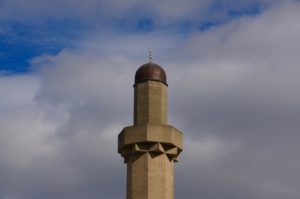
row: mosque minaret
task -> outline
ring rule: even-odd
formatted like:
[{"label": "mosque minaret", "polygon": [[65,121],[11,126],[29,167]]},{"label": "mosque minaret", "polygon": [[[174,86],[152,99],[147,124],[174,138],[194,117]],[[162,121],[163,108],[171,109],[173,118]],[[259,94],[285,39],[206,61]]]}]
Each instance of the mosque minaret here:
[{"label": "mosque minaret", "polygon": [[168,87],[166,73],[162,67],[152,62],[152,55],[150,50],[149,58],[149,62],[143,65],[136,71],[134,87],[134,124],[123,129],[118,137],[118,151],[124,159],[124,161],[127,165],[127,199],[174,199],[174,162],[177,162],[179,155],[183,148],[183,136],[181,132],[172,126],[168,124],[168,98],[167,93]]}]

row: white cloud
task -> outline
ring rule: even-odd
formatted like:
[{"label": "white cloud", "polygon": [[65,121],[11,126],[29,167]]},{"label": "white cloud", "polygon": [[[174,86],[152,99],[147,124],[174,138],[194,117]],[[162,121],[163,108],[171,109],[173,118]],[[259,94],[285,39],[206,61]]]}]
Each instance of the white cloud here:
[{"label": "white cloud", "polygon": [[39,81],[37,77],[18,76],[18,77],[9,76],[7,77],[1,77],[0,82],[0,90],[2,91],[0,94],[1,101],[0,104],[0,110],[4,111],[6,109],[12,108],[16,108],[22,106],[26,104],[30,104],[39,90]]},{"label": "white cloud", "polygon": [[118,131],[124,126],[132,123],[133,76],[135,71],[146,59],[146,49],[152,44],[156,50],[155,59],[167,70],[170,96],[170,123],[185,132],[186,146],[180,161],[176,166],[177,197],[185,198],[190,192],[189,198],[262,198],[299,198],[300,193],[294,187],[299,177],[297,173],[300,163],[298,159],[299,145],[299,97],[298,86],[300,82],[298,77],[299,25],[298,3],[273,7],[259,16],[240,19],[220,27],[216,27],[204,32],[194,34],[186,40],[171,36],[167,32],[120,38],[112,37],[90,39],[77,45],[77,49],[66,49],[53,56],[41,56],[32,60],[32,65],[40,69],[33,75],[0,77],[0,149],[1,162],[0,169],[0,197],[31,198],[117,198],[125,195],[125,166],[117,153],[116,144]]}]

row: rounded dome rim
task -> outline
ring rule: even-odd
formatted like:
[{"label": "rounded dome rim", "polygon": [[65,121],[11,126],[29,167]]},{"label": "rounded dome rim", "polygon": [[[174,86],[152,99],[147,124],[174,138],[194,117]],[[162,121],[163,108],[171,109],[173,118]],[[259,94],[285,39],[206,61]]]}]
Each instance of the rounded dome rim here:
[{"label": "rounded dome rim", "polygon": [[137,70],[135,74],[135,81],[134,86],[139,83],[140,83],[151,80],[152,81],[158,81],[163,83],[167,86],[168,86],[167,82],[167,78],[165,70],[159,65],[150,61],[150,62],[144,64],[140,66]]}]

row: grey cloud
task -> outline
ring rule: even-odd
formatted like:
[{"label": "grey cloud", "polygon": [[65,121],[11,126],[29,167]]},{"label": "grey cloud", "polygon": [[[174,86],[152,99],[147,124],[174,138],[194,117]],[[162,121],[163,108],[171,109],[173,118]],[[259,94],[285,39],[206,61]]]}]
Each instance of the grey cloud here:
[{"label": "grey cloud", "polygon": [[67,17],[77,17],[81,20],[93,21],[97,20],[101,24],[107,20],[110,21],[117,18],[123,18],[124,15],[132,15],[134,19],[138,16],[142,18],[150,15],[158,24],[165,23],[169,21],[180,20],[186,20],[201,19],[208,16],[207,11],[208,9],[211,13],[213,11],[212,7],[216,6],[220,7],[224,7],[224,10],[217,11],[223,13],[214,13],[214,15],[220,15],[224,16],[228,15],[228,6],[237,9],[255,4],[261,4],[267,7],[279,1],[277,0],[258,0],[253,3],[253,1],[245,0],[237,2],[235,1],[199,1],[195,0],[185,1],[176,0],[154,1],[142,1],[132,0],[128,1],[112,0],[108,1],[104,0],[99,1],[95,0],[88,0],[84,1],[76,0],[55,0],[51,1],[43,0],[29,0],[25,1],[15,0],[5,0],[1,2],[0,17],[5,20],[13,20],[25,22],[24,20],[39,20],[45,18],[64,19]]},{"label": "grey cloud", "polygon": [[[61,1],[51,1],[51,2],[44,0],[40,1],[32,0],[24,2],[17,0],[10,1],[3,1],[0,14],[1,14],[3,18],[22,19],[22,16],[27,18],[46,17],[62,17],[69,15],[82,18],[83,20],[88,19],[94,19],[99,17],[103,19],[108,17],[112,18],[129,13],[129,12],[136,11],[141,14],[145,12],[156,14],[163,17],[176,17],[188,15],[190,11],[198,7],[206,6],[208,4],[203,2],[193,1],[188,2],[176,1],[153,2],[132,0],[126,2],[117,0],[109,1],[98,1],[94,0],[80,1],[76,0],[76,1],[65,0]],[[15,10],[14,15],[10,12]]]},{"label": "grey cloud", "polygon": [[[1,90],[11,90],[6,96],[6,100],[0,102],[1,107],[12,107],[0,112],[0,175],[0,198],[65,198],[125,198],[125,166],[117,152],[117,135],[123,126],[130,125],[132,121],[133,79],[134,73],[138,66],[145,61],[141,58],[145,53],[141,50],[152,43],[158,50],[156,60],[167,70],[169,85],[170,123],[185,132],[185,148],[181,160],[176,166],[176,198],[217,198],[275,199],[284,198],[295,199],[300,197],[299,186],[299,132],[300,96],[298,90],[299,80],[298,57],[294,52],[298,51],[298,40],[299,30],[297,21],[300,17],[297,11],[299,4],[295,3],[273,8],[260,16],[242,19],[204,33],[195,33],[191,39],[181,40],[172,37],[162,43],[169,35],[159,34],[124,38],[105,43],[97,48],[98,38],[80,44],[77,50],[67,49],[54,56],[42,56],[32,61],[33,65],[39,69],[34,75],[26,78],[1,77],[0,82],[7,82],[5,86],[0,86]],[[270,32],[266,27],[274,27],[275,32]]]},{"label": "grey cloud", "polygon": [[[225,198],[298,198],[300,193],[297,189],[299,185],[299,176],[293,174],[300,168],[300,162],[297,156],[300,149],[298,144],[299,136],[300,96],[298,90],[299,80],[298,56],[296,55],[299,45],[295,35],[299,34],[297,19],[300,17],[297,13],[298,4],[274,8],[263,16],[242,20],[194,37],[188,45],[193,48],[188,53],[201,57],[195,63],[191,63],[191,67],[182,69],[188,78],[175,77],[173,93],[180,90],[181,96],[174,94],[173,111],[174,121],[181,120],[185,122],[179,122],[187,135],[199,140],[199,146],[203,137],[217,136],[230,146],[231,142],[240,144],[226,159],[219,159],[212,161],[213,166],[206,167],[201,158],[193,157],[199,161],[191,172],[185,172],[183,168],[178,175],[186,180],[193,179],[194,184],[188,189],[178,187],[180,198],[201,188],[202,197]],[[191,159],[184,159],[182,164]],[[178,182],[183,187],[185,183]],[[194,179],[199,179],[196,183]],[[189,145],[190,141],[185,144]]]}]

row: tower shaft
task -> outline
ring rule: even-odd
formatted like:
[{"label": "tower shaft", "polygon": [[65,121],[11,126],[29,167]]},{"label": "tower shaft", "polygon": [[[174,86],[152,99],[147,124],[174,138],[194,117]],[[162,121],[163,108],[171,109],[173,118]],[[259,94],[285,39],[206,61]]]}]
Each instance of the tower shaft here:
[{"label": "tower shaft", "polygon": [[149,123],[152,124],[167,124],[167,86],[161,82],[155,81],[148,81],[137,84],[134,89],[134,125],[140,125]]},{"label": "tower shaft", "polygon": [[129,160],[127,164],[127,199],[169,199],[174,198],[174,194],[173,163],[165,154],[159,155],[148,153],[133,155]]}]

